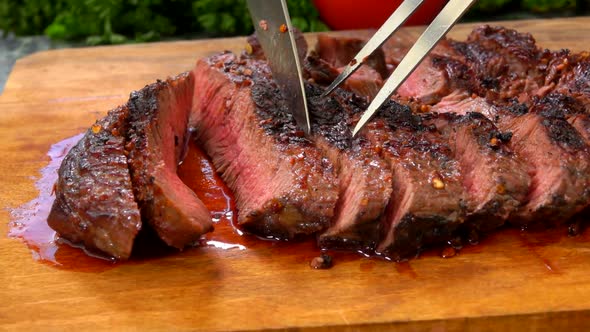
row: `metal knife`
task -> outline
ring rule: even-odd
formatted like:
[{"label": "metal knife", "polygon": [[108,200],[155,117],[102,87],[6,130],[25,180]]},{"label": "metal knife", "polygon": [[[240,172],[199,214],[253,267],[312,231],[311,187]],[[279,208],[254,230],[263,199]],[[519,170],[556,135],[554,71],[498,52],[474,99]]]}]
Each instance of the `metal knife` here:
[{"label": "metal knife", "polygon": [[290,18],[285,0],[247,0],[248,6],[259,42],[269,63],[273,76],[285,98],[290,111],[293,115],[297,124],[305,133],[309,134],[311,129],[301,68]]}]

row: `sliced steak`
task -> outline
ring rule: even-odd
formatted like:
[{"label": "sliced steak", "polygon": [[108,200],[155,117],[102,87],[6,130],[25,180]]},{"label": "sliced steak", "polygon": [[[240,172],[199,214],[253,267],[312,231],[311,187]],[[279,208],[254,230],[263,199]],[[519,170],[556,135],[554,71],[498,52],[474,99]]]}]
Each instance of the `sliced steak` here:
[{"label": "sliced steak", "polygon": [[192,73],[186,73],[165,81],[159,81],[131,94],[128,104],[129,112],[129,127],[126,148],[129,155],[129,164],[135,197],[141,210],[142,218],[147,221],[168,245],[181,249],[199,239],[201,235],[213,229],[210,213],[194,192],[183,183],[176,173],[177,167],[183,156],[188,136],[187,126],[191,109],[194,86],[194,79]]},{"label": "sliced steak", "polygon": [[285,110],[279,89],[268,89],[270,72],[266,63],[253,59],[238,59],[234,54],[225,53],[198,61],[194,72],[196,89],[191,122],[195,127],[195,133],[202,146],[211,158],[216,168],[235,195],[238,213],[238,224],[246,230],[261,236],[290,239],[298,235],[310,234],[327,228],[334,213],[334,209],[338,196],[338,188],[333,166],[297,128],[291,114]]},{"label": "sliced steak", "polygon": [[[517,103],[508,108],[501,106],[494,106],[480,97],[470,97],[458,94],[453,105],[451,97],[444,104],[433,106],[432,111],[465,113],[465,111],[481,113],[495,122],[500,131],[513,134],[508,145],[522,163],[526,164],[531,181],[531,185],[523,206],[511,214],[510,221],[521,226],[534,226],[536,222],[544,225],[564,222],[587,204],[588,196],[585,187],[590,179],[587,146],[582,135],[568,122],[562,108],[549,106],[556,100],[544,99],[530,110],[527,105]],[[581,117],[571,115],[571,120],[576,119]]]},{"label": "sliced steak", "polygon": [[361,105],[365,106],[364,99],[340,89],[335,90],[329,97],[321,97],[323,90],[316,85],[307,86],[308,105],[313,119],[312,130],[314,134],[312,138],[317,147],[325,154],[335,167],[339,183],[339,198],[332,223],[329,229],[319,236],[319,244],[321,248],[336,249],[359,250],[368,253],[373,253],[379,241],[381,230],[381,219],[392,194],[392,175],[391,168],[378,156],[378,150],[366,140],[361,138],[352,139],[350,127],[353,117],[361,112]]},{"label": "sliced steak", "polygon": [[117,259],[127,259],[131,255],[134,240],[142,225],[139,210],[133,195],[132,185],[127,164],[124,135],[127,128],[126,121],[128,114],[128,107],[120,107],[109,112],[107,116],[89,128],[84,136],[70,151],[64,159],[59,170],[59,176],[55,189],[56,198],[48,218],[48,224],[62,237],[74,243],[81,243],[90,250],[98,250]]},{"label": "sliced steak", "polygon": [[362,131],[361,136],[367,139],[369,143],[377,149],[393,171],[393,195],[383,221],[383,239],[376,250],[382,255],[393,260],[406,259],[418,254],[423,247],[448,241],[464,220],[465,214],[464,196],[458,162],[453,158],[448,142],[435,131],[431,131],[429,127],[423,125],[420,116],[413,114],[409,107],[391,102],[381,110],[381,117],[368,124]]},{"label": "sliced steak", "polygon": [[[474,31],[467,42],[452,42],[453,47],[465,56],[464,64],[476,74],[479,85],[464,80],[458,75],[448,75],[451,81],[468,82],[463,88],[446,97],[441,104],[434,106],[431,110],[460,112],[464,109],[481,112],[496,122],[500,130],[514,133],[511,145],[517,156],[528,163],[532,184],[525,207],[513,214],[514,222],[523,225],[529,225],[536,220],[544,220],[549,224],[564,221],[583,207],[588,196],[584,188],[587,182],[588,163],[586,145],[582,136],[566,120],[576,124],[580,131],[586,119],[581,115],[557,117],[541,111],[528,113],[528,105],[513,106],[513,97],[533,104],[537,96],[546,94],[548,89],[538,90],[545,83],[543,58],[547,54],[537,49],[531,35],[519,34],[514,31],[500,28],[483,27]],[[467,97],[474,92],[486,99]]]},{"label": "sliced steak", "polygon": [[498,124],[499,128],[513,133],[511,146],[518,155],[529,163],[529,173],[532,179],[532,185],[527,198],[528,203],[518,213],[513,216],[512,222],[523,225],[535,226],[535,224],[553,224],[567,221],[570,217],[588,205],[590,196],[588,188],[590,173],[588,148],[580,134],[562,117],[552,117],[542,113],[528,112],[527,106],[515,104],[511,109],[498,111]]}]

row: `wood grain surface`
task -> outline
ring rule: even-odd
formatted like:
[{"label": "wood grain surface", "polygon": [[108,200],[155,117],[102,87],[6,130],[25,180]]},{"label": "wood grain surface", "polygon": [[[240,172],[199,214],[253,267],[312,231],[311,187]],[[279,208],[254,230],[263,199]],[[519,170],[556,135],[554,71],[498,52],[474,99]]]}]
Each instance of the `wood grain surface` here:
[{"label": "wood grain surface", "polygon": [[[279,329],[326,331],[339,330],[461,331],[466,329],[482,331],[509,330],[583,330],[590,322],[590,236],[587,232],[577,237],[555,237],[511,231],[499,233],[447,260],[431,253],[403,265],[360,257],[338,261],[330,270],[311,270],[308,265],[309,257],[302,257],[292,250],[281,251],[271,246],[255,250],[220,250],[210,247],[193,249],[151,260],[119,265],[100,271],[62,269],[34,260],[30,251],[20,240],[7,237],[10,210],[38,196],[34,181],[48,161],[46,154],[51,144],[81,132],[111,108],[126,101],[129,92],[161,78],[191,69],[196,59],[226,49],[239,51],[245,43],[245,38],[220,39],[58,50],[34,54],[18,61],[0,99],[0,330],[246,330]],[[550,48],[590,49],[590,18],[505,22],[501,24],[534,34],[540,45]],[[474,25],[460,25],[450,33],[454,38],[464,38]],[[400,38],[415,38],[420,29],[401,30]]]}]

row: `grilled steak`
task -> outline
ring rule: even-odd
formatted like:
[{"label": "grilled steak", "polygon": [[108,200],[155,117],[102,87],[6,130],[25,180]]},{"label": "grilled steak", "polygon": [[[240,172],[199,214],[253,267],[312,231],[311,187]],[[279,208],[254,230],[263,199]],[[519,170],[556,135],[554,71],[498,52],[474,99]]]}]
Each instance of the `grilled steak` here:
[{"label": "grilled steak", "polygon": [[[531,36],[507,29],[484,26],[474,30],[465,42],[443,40],[435,48],[355,139],[350,130],[396,64],[405,48],[389,41],[337,90],[327,97],[320,97],[324,89],[364,45],[364,39],[319,36],[316,48],[303,62],[313,135],[307,137],[297,127],[274,80],[257,40],[250,36],[246,52],[241,57],[226,52],[199,61],[193,71],[165,81],[160,81],[132,94],[127,105],[112,111],[95,125],[64,159],[56,189],[56,199],[48,223],[64,237],[121,259],[129,258],[135,236],[145,220],[167,244],[181,249],[213,228],[208,210],[175,174],[191,129],[235,195],[240,228],[266,238],[288,239],[315,234],[321,248],[353,250],[379,254],[391,260],[405,260],[429,246],[450,241],[465,230],[487,233],[507,222],[526,227],[541,227],[566,221],[577,213],[590,210],[590,62],[588,53],[574,54],[566,50],[555,52],[539,49]],[[300,33],[297,40],[302,58],[308,48]]]},{"label": "grilled steak", "polygon": [[62,237],[74,243],[81,243],[90,250],[97,250],[119,259],[127,259],[131,254],[134,240],[142,225],[139,210],[134,198],[124,145],[125,141],[124,135],[127,128],[126,121],[128,114],[128,107],[120,107],[109,112],[107,116],[89,128],[84,136],[70,151],[64,159],[59,170],[59,177],[55,187],[56,198],[48,218],[48,224]]},{"label": "grilled steak", "polygon": [[280,91],[268,88],[268,84],[262,84],[270,75],[267,63],[253,59],[238,59],[235,55],[227,53],[211,57],[198,62],[194,71],[196,88],[200,92],[195,94],[191,123],[194,127],[197,138],[212,160],[216,168],[235,195],[238,213],[238,224],[250,232],[266,237],[291,238],[301,234],[310,234],[328,228],[338,196],[337,183],[332,165],[297,128],[293,118],[281,104]]},{"label": "grilled steak", "polygon": [[191,189],[186,186],[176,174],[177,166],[183,157],[188,137],[187,126],[191,110],[194,87],[194,79],[191,73],[186,73],[165,81],[159,81],[131,94],[128,104],[129,110],[129,127],[126,148],[129,155],[129,166],[135,197],[141,210],[142,217],[149,222],[161,239],[169,245],[181,249],[199,239],[201,235],[213,229],[211,218],[208,210]]}]

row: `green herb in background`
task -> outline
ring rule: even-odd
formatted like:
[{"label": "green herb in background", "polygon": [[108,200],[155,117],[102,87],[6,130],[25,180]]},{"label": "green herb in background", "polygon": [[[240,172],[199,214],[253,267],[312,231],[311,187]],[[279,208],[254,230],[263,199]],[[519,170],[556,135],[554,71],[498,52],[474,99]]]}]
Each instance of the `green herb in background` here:
[{"label": "green herb in background", "polygon": [[[114,44],[126,42],[140,42],[157,40],[163,37],[189,37],[203,33],[214,36],[243,35],[252,33],[252,24],[244,0],[17,0],[0,0],[0,30],[11,31],[18,35],[34,35],[45,34],[53,39],[74,40],[85,41],[89,44]],[[588,0],[479,0],[468,16],[469,21],[529,17],[531,12],[554,14],[579,8],[589,8],[585,5]],[[302,31],[322,31],[328,28],[320,21],[318,13],[311,0],[287,0],[294,25]]]},{"label": "green herb in background", "polygon": [[[68,40],[85,40],[87,44],[115,44],[127,42],[144,42],[172,36],[183,36],[206,32],[210,35],[246,35],[253,31],[251,20],[244,0],[48,0],[23,0],[18,2],[11,0],[0,0],[0,29],[13,32],[19,35],[37,35],[43,33],[53,39]],[[303,31],[322,31],[328,29],[319,19],[318,13],[310,0],[288,0],[294,25]]]},{"label": "green herb in background", "polygon": [[545,13],[557,10],[561,10],[574,9],[576,8],[576,0],[522,0],[522,7],[525,9],[540,13]]},{"label": "green herb in background", "polygon": [[43,30],[51,23],[59,11],[63,9],[63,1],[31,0],[22,0],[18,1],[12,0],[0,0],[0,29],[13,32],[18,35],[37,35],[42,34]]},{"label": "green herb in background", "polygon": [[515,1],[511,0],[478,0],[475,4],[474,6],[474,10],[484,12],[492,12],[500,10],[508,4]]}]

